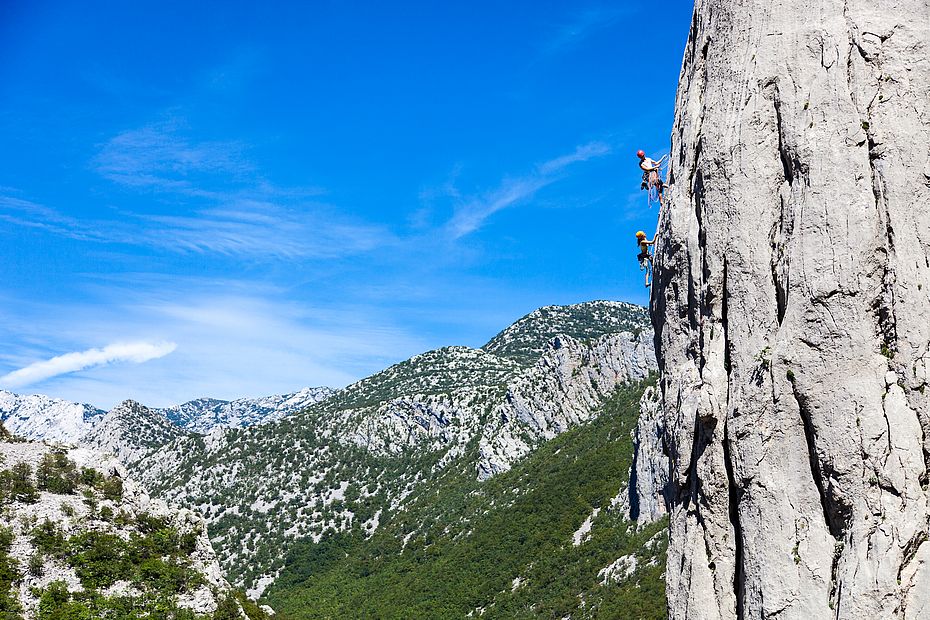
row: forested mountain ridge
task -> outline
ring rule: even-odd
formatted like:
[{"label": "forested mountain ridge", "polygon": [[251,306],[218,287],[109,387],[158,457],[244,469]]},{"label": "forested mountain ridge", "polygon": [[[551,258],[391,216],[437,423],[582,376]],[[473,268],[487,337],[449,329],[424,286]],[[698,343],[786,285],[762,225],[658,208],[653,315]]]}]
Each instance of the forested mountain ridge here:
[{"label": "forested mountain ridge", "polygon": [[[449,347],[421,354],[343,389],[328,399],[277,422],[243,429],[217,430],[206,436],[180,436],[134,466],[133,470],[153,492],[178,505],[196,509],[208,519],[211,537],[230,580],[258,595],[278,576],[289,548],[298,539],[316,543],[333,534],[353,530],[371,535],[409,502],[419,488],[447,471],[465,472],[475,480],[504,472],[548,439],[596,417],[603,403],[620,385],[645,378],[655,368],[650,334],[641,309],[615,302],[592,302],[580,310],[569,307],[576,317],[590,311],[614,317],[598,335],[587,321],[582,341],[564,334],[549,338],[553,330],[539,329],[546,342],[526,340],[526,353],[512,346],[504,358],[481,348]],[[539,351],[532,365],[525,361]]]},{"label": "forested mountain ridge", "polygon": [[436,619],[475,617],[503,619],[551,617],[576,619],[665,618],[664,581],[667,520],[632,522],[627,501],[634,452],[633,437],[639,414],[643,384],[638,382],[625,385],[605,400],[594,418],[542,444],[508,471],[483,481],[476,480],[466,458],[442,470],[435,479],[422,483],[393,517],[372,534],[358,528],[325,535],[319,542],[303,541],[292,546],[284,570],[266,597],[276,610],[298,619],[327,618]]},{"label": "forested mountain ridge", "polygon": [[565,306],[544,306],[528,314],[494,336],[482,349],[497,356],[511,359],[525,365],[531,364],[542,354],[545,344],[555,337],[561,335],[583,340],[596,338],[606,333],[628,332],[637,335],[645,329],[650,329],[648,312],[645,307],[623,302],[609,302],[594,301]]}]

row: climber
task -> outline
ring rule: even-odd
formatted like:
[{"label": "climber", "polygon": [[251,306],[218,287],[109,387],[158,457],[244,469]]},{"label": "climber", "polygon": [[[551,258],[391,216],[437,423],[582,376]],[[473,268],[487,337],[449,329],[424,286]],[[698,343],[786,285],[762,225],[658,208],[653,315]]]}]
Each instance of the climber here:
[{"label": "climber", "polygon": [[645,231],[638,231],[636,234],[637,241],[640,251],[637,257],[640,264],[641,271],[645,271],[645,287],[651,286],[652,264],[652,256],[649,251],[649,246],[655,245],[655,236],[652,240],[648,240]]},{"label": "climber", "polygon": [[660,160],[656,161],[646,156],[644,150],[640,150],[636,153],[640,160],[640,167],[643,171],[641,189],[648,189],[650,201],[658,199],[660,205],[664,205],[664,189],[665,185],[661,177],[661,167],[668,155],[663,156]]}]

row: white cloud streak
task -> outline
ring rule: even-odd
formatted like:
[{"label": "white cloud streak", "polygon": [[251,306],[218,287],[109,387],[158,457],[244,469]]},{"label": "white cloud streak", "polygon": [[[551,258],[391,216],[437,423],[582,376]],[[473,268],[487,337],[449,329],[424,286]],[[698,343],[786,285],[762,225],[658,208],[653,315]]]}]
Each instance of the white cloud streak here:
[{"label": "white cloud streak", "polygon": [[82,301],[48,303],[8,296],[0,289],[0,339],[6,346],[0,350],[0,375],[52,356],[43,351],[85,350],[100,343],[144,341],[178,343],[173,353],[145,364],[114,364],[52,378],[32,388],[49,395],[106,409],[128,398],[153,406],[165,406],[205,396],[228,399],[288,393],[307,386],[326,385],[340,387],[445,341],[434,341],[417,329],[413,329],[390,306],[348,300],[318,301],[316,288],[297,298],[294,286],[277,287],[264,279],[237,280],[138,273],[101,280]]},{"label": "white cloud streak", "polygon": [[573,153],[567,154],[548,161],[539,166],[539,172],[543,174],[552,174],[560,171],[571,164],[578,162],[583,162],[609,154],[611,150],[609,146],[602,142],[591,142],[577,147]]},{"label": "white cloud streak", "polygon": [[572,164],[586,161],[609,154],[611,150],[609,146],[602,142],[591,142],[577,147],[573,152],[555,158],[538,165],[534,173],[518,178],[505,178],[497,188],[481,196],[468,200],[457,208],[453,216],[446,226],[448,232],[453,239],[457,239],[475,231],[481,227],[486,219],[504,209],[522,203],[531,198],[540,190],[558,180],[558,175]]},{"label": "white cloud streak", "polygon": [[120,133],[106,143],[93,161],[97,172],[111,181],[130,187],[145,188],[205,197],[215,196],[215,192],[205,190],[192,180],[195,176],[204,174],[225,175],[227,181],[251,173],[252,167],[242,156],[243,147],[235,142],[209,141],[193,142],[182,137],[179,133],[179,122],[173,119],[167,121]]},{"label": "white cloud streak", "polygon": [[269,201],[243,198],[231,200],[219,206],[176,215],[149,215],[125,211],[119,219],[77,220],[46,206],[16,197],[0,195],[0,220],[22,227],[42,230],[59,236],[78,240],[164,249],[182,254],[213,254],[282,259],[305,258],[335,258],[365,252],[395,241],[394,236],[384,227],[347,220],[332,213],[329,207],[313,204],[287,208]]},{"label": "white cloud streak", "polygon": [[555,36],[546,42],[543,52],[548,55],[552,55],[562,52],[580,44],[589,37],[602,29],[610,26],[629,13],[629,7],[591,7],[573,15],[571,20],[561,26]]},{"label": "white cloud streak", "polygon": [[67,353],[50,359],[34,363],[0,377],[0,385],[14,389],[33,384],[58,376],[96,367],[120,363],[142,363],[166,356],[176,349],[176,344],[172,342],[139,342],[114,343],[102,348],[94,348],[83,351]]},{"label": "white cloud streak", "polygon": [[498,188],[478,198],[471,200],[457,210],[447,227],[453,239],[458,239],[480,228],[486,219],[497,212],[520,203],[531,197],[542,188],[552,183],[555,179],[535,176],[513,179],[505,179]]},{"label": "white cloud streak", "polygon": [[[385,227],[340,215],[332,206],[316,201],[322,190],[314,187],[277,187],[266,180],[245,157],[246,147],[238,142],[193,140],[183,134],[183,120],[173,117],[165,121],[120,133],[105,143],[91,163],[99,175],[139,195],[130,199],[132,207],[120,209],[116,217],[74,218],[54,208],[22,198],[13,188],[0,187],[0,221],[77,240],[151,248],[185,254],[214,254],[256,259],[337,258],[354,255],[396,242],[394,235]],[[166,214],[161,203],[180,203],[185,207]],[[145,209],[154,203],[156,210]]]}]

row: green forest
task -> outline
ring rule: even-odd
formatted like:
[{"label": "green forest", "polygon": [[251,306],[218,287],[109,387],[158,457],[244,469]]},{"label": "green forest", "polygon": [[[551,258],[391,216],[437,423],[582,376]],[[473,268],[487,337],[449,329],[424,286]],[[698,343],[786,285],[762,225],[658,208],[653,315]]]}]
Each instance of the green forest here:
[{"label": "green forest", "polygon": [[[327,534],[317,543],[305,541],[292,548],[283,573],[266,596],[267,601],[286,618],[408,618],[439,619],[472,617],[495,618],[630,618],[657,619],[665,617],[664,572],[667,522],[658,522],[638,530],[619,509],[610,509],[611,500],[626,487],[633,451],[631,433],[638,416],[643,384],[622,387],[603,404],[603,412],[588,424],[570,430],[549,441],[509,471],[482,483],[475,480],[474,452],[421,487],[400,512],[368,539],[358,526],[338,535]],[[597,574],[622,556],[635,556],[636,568],[629,576],[614,582]],[[585,541],[574,546],[572,536],[597,507],[601,509]]]}]

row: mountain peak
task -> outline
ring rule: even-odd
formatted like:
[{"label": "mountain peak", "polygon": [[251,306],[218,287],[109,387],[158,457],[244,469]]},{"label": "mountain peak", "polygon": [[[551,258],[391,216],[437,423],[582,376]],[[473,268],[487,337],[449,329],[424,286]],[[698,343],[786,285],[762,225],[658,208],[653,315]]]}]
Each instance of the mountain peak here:
[{"label": "mountain peak", "polygon": [[75,442],[93,427],[104,415],[104,411],[90,405],[70,402],[42,395],[19,395],[0,389],[0,419],[11,433],[30,439],[46,439],[56,441]]},{"label": "mountain peak", "polygon": [[335,393],[333,389],[326,387],[306,387],[292,393],[254,398],[242,398],[229,401],[211,398],[200,398],[177,405],[157,410],[178,426],[197,433],[205,434],[218,427],[231,428],[240,428],[262,424],[277,420],[327,399]]},{"label": "mountain peak", "polygon": [[539,308],[521,318],[492,338],[482,349],[493,354],[513,360],[523,365],[530,365],[541,356],[548,342],[557,335],[570,336],[579,340],[589,340],[610,333],[630,332],[636,335],[645,330],[651,330],[651,325],[646,308],[626,302],[599,300],[564,306],[554,305]]},{"label": "mountain peak", "polygon": [[188,433],[167,419],[163,414],[152,410],[136,401],[129,399],[120,403],[106,414],[82,439],[82,443],[92,446],[101,451],[112,454],[128,466],[142,459],[154,449]]}]

